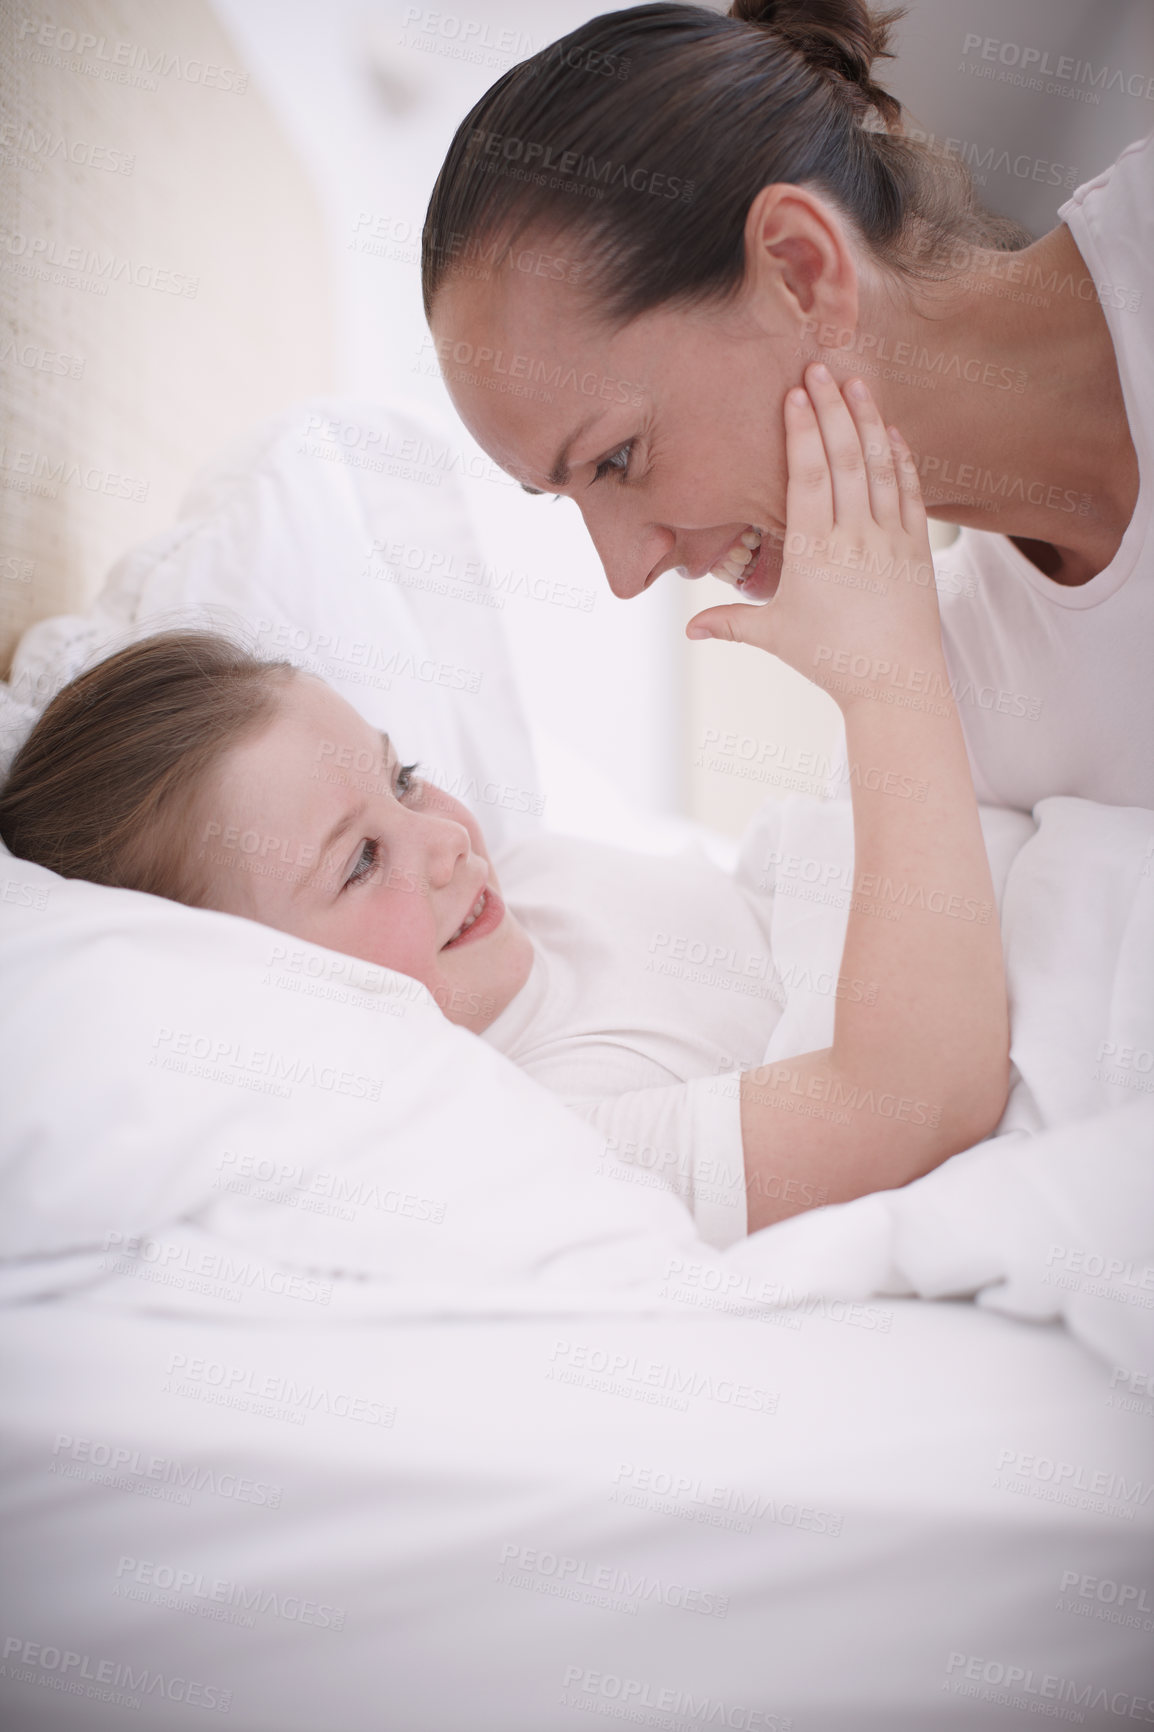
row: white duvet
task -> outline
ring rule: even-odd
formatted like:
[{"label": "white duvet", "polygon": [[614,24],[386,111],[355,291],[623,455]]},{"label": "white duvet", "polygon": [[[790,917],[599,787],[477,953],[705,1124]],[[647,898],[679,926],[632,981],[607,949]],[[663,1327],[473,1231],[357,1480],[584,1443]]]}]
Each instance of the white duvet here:
[{"label": "white duvet", "polygon": [[[1002,1134],[906,1189],[816,1212],[715,1253],[671,1193],[612,1181],[594,1133],[484,1044],[451,1027],[413,983],[238,919],[72,882],[0,857],[0,1038],[7,1105],[0,1149],[0,1297],[6,1304],[8,1570],[0,1689],[19,1728],[195,1725],[209,1712],[251,1732],[583,1728],[590,1713],[657,1725],[928,1732],[938,1725],[1018,1725],[1051,1702],[1093,1726],[1154,1719],[1143,1694],[1154,1490],[1143,1433],[1154,1361],[1153,1100],[1154,815],[1052,799],[1030,821],[992,816],[1013,1002],[1016,1084]],[[233,607],[355,618],[348,577],[381,497],[333,464],[302,463],[295,422],[202,492],[184,530],[122,570],[104,617],[35,632],[16,671],[41,695],[109,634],[228,593]],[[832,883],[850,860],[846,809],[787,801],[750,834],[741,870],[774,877],[774,958],[793,986],[770,1056],[825,1044],[831,1007],[805,973],[838,961],[839,908],[801,896],[813,861]],[[496,632],[477,627],[466,654],[483,663],[485,705],[442,712],[418,678],[346,690],[464,778],[499,762],[503,786],[529,786],[533,772]],[[421,596],[374,578],[375,634],[408,633],[416,657],[468,638],[450,601],[431,627]],[[418,500],[420,536],[464,534],[447,505]]]},{"label": "white duvet", "polygon": [[[57,879],[21,861],[6,865],[4,1051],[14,1081],[4,1142],[0,1280],[12,1296],[44,1298],[81,1287],[92,1302],[151,1310],[236,1313],[229,1260],[261,1266],[244,1291],[244,1312],[292,1317],[300,1284],[326,1284],[326,1316],[364,1318],[420,1309],[475,1311],[501,1290],[574,1295],[627,1292],[635,1306],[786,1304],[806,1294],[965,1296],[1030,1320],[1065,1317],[1082,1339],[1120,1366],[1151,1364],[1154,1102],[1149,1089],[1154,1027],[1148,984],[1154,920],[1150,814],[1056,799],[1039,807],[1038,828],[1009,864],[1002,896],[1017,1075],[1002,1134],[909,1187],[816,1212],[762,1232],[725,1254],[704,1247],[671,1192],[613,1182],[595,1134],[483,1043],[446,1023],[424,990],[401,977],[235,918]],[[770,1057],[827,1044],[830,997],[806,990],[794,951],[816,978],[837,963],[841,914],[788,892],[779,865],[773,913],[775,960],[795,985]],[[782,861],[851,859],[848,809],[790,801],[773,818],[771,849]]]},{"label": "white duvet", "polygon": [[[1018,813],[989,811],[982,814],[1000,902],[1012,1017],[1013,1085],[998,1135],[909,1187],[807,1215],[756,1236],[730,1255],[747,1270],[771,1260],[785,1288],[862,1296],[877,1291],[978,1296],[984,1305],[1025,1318],[1063,1317],[1081,1338],[1118,1364],[1154,1366],[1154,814],[1056,797],[1039,803],[1035,825]],[[852,829],[847,804],[790,800],[765,808],[746,838],[739,870],[751,883],[775,891],[772,936],[776,966],[793,985],[767,1057],[779,1059],[829,1044],[833,1004],[806,983],[836,974],[845,921],[843,885],[852,881]]]}]

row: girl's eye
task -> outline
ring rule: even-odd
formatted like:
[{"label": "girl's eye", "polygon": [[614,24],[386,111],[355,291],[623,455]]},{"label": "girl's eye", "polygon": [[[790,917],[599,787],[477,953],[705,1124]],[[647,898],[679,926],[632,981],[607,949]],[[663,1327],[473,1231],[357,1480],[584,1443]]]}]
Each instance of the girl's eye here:
[{"label": "girl's eye", "polygon": [[379,858],[379,843],[374,839],[366,838],[354,867],[343,887],[345,889],[362,882],[370,876],[375,869]]},{"label": "girl's eye", "polygon": [[[342,890],[366,881],[379,865],[381,854],[381,844],[376,838],[366,838],[353,868],[343,885]],[[398,765],[394,785],[395,796],[400,800],[420,788],[420,784],[416,774],[420,764]]]},{"label": "girl's eye", "polygon": [[396,796],[400,798],[414,791],[420,783],[416,773],[419,768],[419,763],[398,766],[394,790]]},{"label": "girl's eye", "polygon": [[594,482],[598,481],[611,472],[615,473],[619,481],[624,481],[628,476],[630,460],[634,441],[631,440],[599,462],[595,471]]}]

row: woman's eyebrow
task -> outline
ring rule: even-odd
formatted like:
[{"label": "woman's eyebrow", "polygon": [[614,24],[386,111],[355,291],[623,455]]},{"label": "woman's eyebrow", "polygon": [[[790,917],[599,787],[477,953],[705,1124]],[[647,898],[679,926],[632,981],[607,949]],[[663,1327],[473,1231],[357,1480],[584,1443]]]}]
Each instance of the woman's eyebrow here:
[{"label": "woman's eyebrow", "polygon": [[[556,456],[547,477],[549,485],[553,487],[565,487],[570,481],[569,461],[573,447],[602,417],[605,412],[603,408],[589,417],[566,438]],[[526,492],[535,495],[540,495],[544,490],[520,483]]]}]

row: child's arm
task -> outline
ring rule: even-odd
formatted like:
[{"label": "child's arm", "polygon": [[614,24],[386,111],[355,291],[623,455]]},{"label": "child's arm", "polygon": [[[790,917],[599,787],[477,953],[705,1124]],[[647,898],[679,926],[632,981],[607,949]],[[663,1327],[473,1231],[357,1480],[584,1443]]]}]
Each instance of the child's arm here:
[{"label": "child's arm", "polygon": [[[740,1104],[751,1230],[799,1211],[783,1199],[805,1185],[823,1189],[831,1203],[906,1183],[992,1132],[1004,1107],[1008,1084],[1008,1011],[996,905],[963,737],[946,673],[925,517],[912,458],[896,433],[887,434],[868,390],[843,394],[825,369],[809,369],[806,391],[788,393],[785,410],[789,472],[784,566],[777,596],[762,608],[741,605],[711,609],[691,623],[690,635],[729,637],[770,650],[829,691],[843,712],[851,767],[855,846],[854,888],[843,953],[843,974],[878,983],[875,1003],[838,1000],[832,1047],[744,1074]],[[926,784],[926,799],[901,798],[891,790]]]}]

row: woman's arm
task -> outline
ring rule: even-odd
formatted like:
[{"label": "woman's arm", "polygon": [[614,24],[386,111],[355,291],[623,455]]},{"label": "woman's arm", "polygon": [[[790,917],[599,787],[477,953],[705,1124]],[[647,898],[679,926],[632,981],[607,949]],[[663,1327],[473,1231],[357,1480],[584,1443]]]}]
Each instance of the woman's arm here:
[{"label": "woman's arm", "polygon": [[[995,899],[965,747],[943,655],[930,549],[914,464],[899,437],[884,428],[868,391],[841,393],[824,368],[807,374],[807,392],[790,392],[785,407],[789,477],[784,564],[777,597],[763,607],[734,606],[709,610],[691,624],[690,635],[726,636],[773,651],[830,692],[843,712],[850,761],[855,841],[854,886],[843,953],[843,974],[878,983],[875,1003],[838,1000],[832,1047],[746,1073],[740,1086],[750,1230],[798,1212],[802,1186],[818,1187],[831,1203],[906,1183],[991,1132],[1003,1111],[1008,1085],[1008,1010]],[[925,783],[925,801],[897,797],[890,789]]]}]

